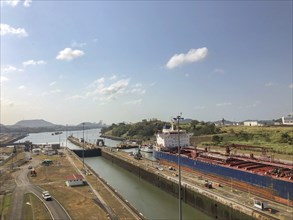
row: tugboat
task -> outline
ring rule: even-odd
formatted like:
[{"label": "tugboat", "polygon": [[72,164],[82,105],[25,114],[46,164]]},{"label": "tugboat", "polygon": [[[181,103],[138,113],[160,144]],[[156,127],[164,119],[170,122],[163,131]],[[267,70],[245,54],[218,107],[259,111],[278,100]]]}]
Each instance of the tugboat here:
[{"label": "tugboat", "polygon": [[141,152],[152,153],[153,153],[153,146],[152,145],[148,145],[146,146],[142,146],[140,147],[141,151]]},{"label": "tugboat", "polygon": [[142,157],[142,155],[140,151],[140,149],[139,147],[137,153],[134,154],[134,158],[138,160],[140,160]]}]

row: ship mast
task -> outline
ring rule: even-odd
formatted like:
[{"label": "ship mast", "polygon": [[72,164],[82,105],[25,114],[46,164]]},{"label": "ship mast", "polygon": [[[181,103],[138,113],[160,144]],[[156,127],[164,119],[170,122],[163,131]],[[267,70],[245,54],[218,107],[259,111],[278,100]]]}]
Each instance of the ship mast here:
[{"label": "ship mast", "polygon": [[[185,119],[181,117],[182,115],[182,113],[179,113],[181,114],[174,118],[173,117],[174,121],[177,121],[177,127],[178,143],[178,173],[179,181],[178,179],[179,191],[179,220],[182,220],[182,206],[181,189],[181,173],[180,156],[180,135],[179,124],[180,120],[181,120]],[[172,124],[172,131],[173,129],[173,122]]]}]

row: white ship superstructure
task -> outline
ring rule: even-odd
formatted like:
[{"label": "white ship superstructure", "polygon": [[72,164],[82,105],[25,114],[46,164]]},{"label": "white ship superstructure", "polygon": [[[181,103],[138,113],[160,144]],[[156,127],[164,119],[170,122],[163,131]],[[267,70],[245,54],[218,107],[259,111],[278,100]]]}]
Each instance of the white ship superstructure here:
[{"label": "white ship superstructure", "polygon": [[[155,150],[159,150],[158,148],[164,148],[168,149],[169,148],[173,148],[178,147],[178,130],[174,130],[173,123],[171,127],[169,127],[165,126],[162,131],[162,132],[157,134],[156,137],[157,144],[157,149]],[[179,129],[179,135],[180,143],[180,147],[186,147],[190,146],[190,134],[185,131],[187,130],[183,130]]]}]

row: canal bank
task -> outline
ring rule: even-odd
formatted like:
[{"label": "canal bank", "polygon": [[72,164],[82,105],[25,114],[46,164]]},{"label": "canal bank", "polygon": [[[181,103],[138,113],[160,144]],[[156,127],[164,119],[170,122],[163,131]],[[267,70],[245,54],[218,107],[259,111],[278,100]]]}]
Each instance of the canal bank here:
[{"label": "canal bank", "polygon": [[100,176],[89,166],[83,163],[83,160],[76,154],[75,154],[73,150],[67,149],[68,155],[72,163],[76,168],[84,177],[88,184],[91,188],[96,197],[94,200],[98,206],[100,206],[104,211],[108,213],[110,219],[119,219],[121,218],[130,219],[134,218],[143,220],[147,219],[140,213],[129,203],[113,188]]},{"label": "canal bank", "polygon": [[[220,194],[217,190],[207,189],[191,183],[183,179],[181,191],[182,200],[193,207],[199,209],[217,219],[279,219],[271,215],[261,212],[253,208],[254,205],[242,203],[242,201],[234,198],[229,198],[229,195],[225,195],[225,192]],[[145,180],[163,190],[176,197],[178,197],[179,188],[178,185],[178,177],[174,177],[171,175],[167,175],[167,171],[159,171],[156,167],[156,163],[152,161],[141,160],[135,160],[129,156],[124,152],[118,151],[111,148],[102,148],[102,156],[113,163],[127,170],[142,179]]]},{"label": "canal bank", "polygon": [[[113,164],[103,157],[96,157],[86,156],[86,152],[91,151],[90,147],[85,147],[85,149],[80,149],[81,152],[84,152],[83,155],[78,155],[76,149],[70,151],[80,157],[76,157],[80,162],[84,156],[85,168],[85,173],[95,174],[92,176],[96,177],[111,189],[111,194],[114,194],[127,204],[133,211],[139,213],[135,210],[139,210],[140,217],[146,216],[149,219],[172,219],[178,215],[178,200],[173,197],[169,194],[141,179],[140,177],[137,183],[137,176],[132,174],[128,180],[124,181],[123,179],[131,173],[117,165],[113,170],[111,168]],[[194,219],[208,220],[213,219],[199,210],[185,204],[183,206],[184,213],[183,214],[183,219]],[[85,146],[75,138],[69,138],[71,142],[81,147]],[[108,179],[116,178],[116,181],[112,182]],[[100,151],[104,148],[94,147]],[[109,149],[115,150],[115,148],[111,148]],[[103,173],[106,169],[107,173]],[[137,194],[133,193],[135,190]]]}]

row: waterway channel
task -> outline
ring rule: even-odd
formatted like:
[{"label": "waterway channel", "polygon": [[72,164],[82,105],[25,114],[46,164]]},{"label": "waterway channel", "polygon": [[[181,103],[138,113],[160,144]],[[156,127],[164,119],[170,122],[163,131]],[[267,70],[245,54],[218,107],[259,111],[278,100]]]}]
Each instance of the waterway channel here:
[{"label": "waterway channel", "polygon": [[[95,157],[91,158],[85,158],[85,163],[91,167],[94,170],[114,188],[140,212],[149,219],[178,219],[178,199],[172,196],[149,183],[143,180],[131,173],[116,165],[102,157]],[[63,146],[67,146],[72,149],[80,148],[66,141],[66,131],[58,135],[53,135],[49,132],[44,132],[42,133],[29,134],[26,138],[19,140],[20,142],[28,140],[33,142],[34,144],[47,143],[59,143]],[[183,219],[198,219],[203,220],[212,218],[204,213],[182,202],[182,213]],[[80,138],[84,136],[86,141],[93,143],[99,138],[99,129],[91,129],[93,130],[77,131],[67,131],[67,136],[72,134],[76,137]],[[106,139],[105,142],[107,146],[115,147],[120,142]]]}]

